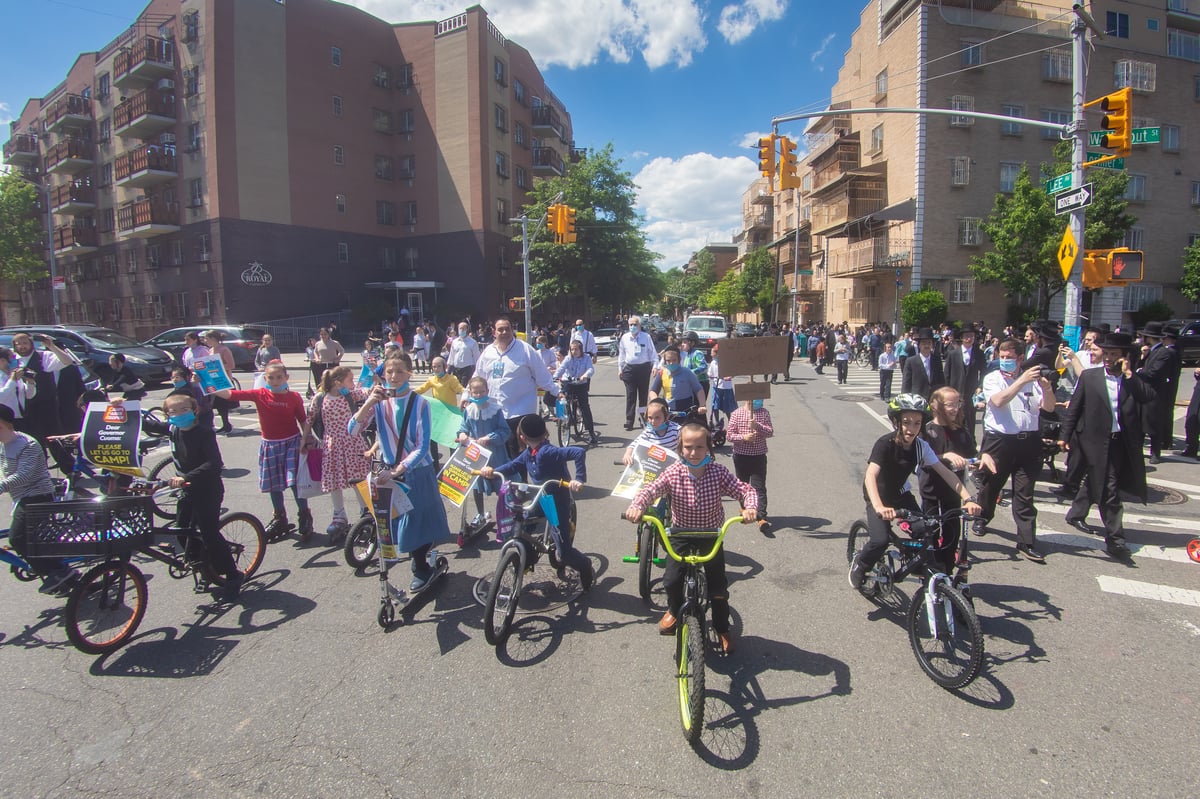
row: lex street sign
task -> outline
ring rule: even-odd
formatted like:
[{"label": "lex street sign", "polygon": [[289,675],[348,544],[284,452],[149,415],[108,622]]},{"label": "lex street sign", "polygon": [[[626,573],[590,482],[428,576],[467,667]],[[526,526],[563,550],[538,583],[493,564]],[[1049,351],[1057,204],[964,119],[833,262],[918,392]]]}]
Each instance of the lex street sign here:
[{"label": "lex street sign", "polygon": [[1044,183],[1048,194],[1056,194],[1067,189],[1071,188],[1072,182],[1072,177],[1071,173],[1066,173]]},{"label": "lex street sign", "polygon": [[1055,196],[1055,210],[1057,216],[1075,210],[1086,207],[1091,204],[1093,196],[1093,184],[1089,182],[1085,184],[1077,190],[1061,193]]},{"label": "lex street sign", "polygon": [[[1089,168],[1098,168],[1120,170],[1125,169],[1125,158],[1118,158],[1099,164]],[[1104,153],[1088,151],[1086,160],[1091,161],[1100,159],[1106,157]]]}]

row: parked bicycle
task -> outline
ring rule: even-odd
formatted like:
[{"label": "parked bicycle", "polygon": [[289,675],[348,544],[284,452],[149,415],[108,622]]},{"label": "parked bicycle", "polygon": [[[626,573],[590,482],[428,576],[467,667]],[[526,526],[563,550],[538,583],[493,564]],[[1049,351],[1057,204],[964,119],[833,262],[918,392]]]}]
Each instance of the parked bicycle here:
[{"label": "parked bicycle", "polygon": [[675,677],[683,732],[689,743],[698,740],[703,724],[705,700],[705,661],[709,650],[721,651],[715,632],[708,624],[708,596],[704,564],[715,557],[731,525],[744,521],[741,516],[729,517],[719,531],[666,528],[656,515],[644,515],[640,522],[654,530],[667,555],[682,564],[684,595],[676,626]]},{"label": "parked bicycle", "polygon": [[[914,653],[924,672],[937,684],[948,689],[960,689],[975,679],[982,668],[984,645],[980,624],[974,609],[967,580],[967,535],[962,530],[957,545],[953,575],[944,574],[937,558],[945,549],[943,530],[947,524],[961,525],[966,512],[957,508],[939,516],[896,510],[896,524],[889,529],[890,547],[873,570],[865,576],[860,592],[869,597],[894,595],[896,586],[910,575],[917,575],[922,583],[913,596],[907,613],[906,626]],[[859,520],[851,526],[847,548],[847,556],[851,563],[870,538],[866,522]],[[896,525],[907,535],[902,537],[896,533]]]}]

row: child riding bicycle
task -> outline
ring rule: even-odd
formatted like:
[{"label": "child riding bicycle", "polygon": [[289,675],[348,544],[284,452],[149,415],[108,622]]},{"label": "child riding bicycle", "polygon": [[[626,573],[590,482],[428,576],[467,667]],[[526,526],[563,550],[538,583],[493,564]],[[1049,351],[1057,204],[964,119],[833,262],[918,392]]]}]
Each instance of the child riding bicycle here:
[{"label": "child riding bicycle", "polygon": [[[701,424],[690,422],[682,427],[680,437],[681,461],[669,467],[655,480],[639,492],[625,513],[625,519],[638,522],[646,509],[659,497],[670,496],[672,526],[684,529],[719,531],[725,516],[721,500],[723,495],[737,499],[742,507],[741,514],[745,522],[754,522],[757,517],[758,496],[751,486],[737,480],[727,468],[712,461],[710,432]],[[725,570],[724,548],[722,544],[715,557],[704,565],[712,613],[712,622],[724,653],[734,651],[729,624],[728,584]],[[672,559],[667,562],[663,581],[668,601],[668,609],[659,623],[660,634],[673,634],[683,597],[682,570],[679,563]]]}]

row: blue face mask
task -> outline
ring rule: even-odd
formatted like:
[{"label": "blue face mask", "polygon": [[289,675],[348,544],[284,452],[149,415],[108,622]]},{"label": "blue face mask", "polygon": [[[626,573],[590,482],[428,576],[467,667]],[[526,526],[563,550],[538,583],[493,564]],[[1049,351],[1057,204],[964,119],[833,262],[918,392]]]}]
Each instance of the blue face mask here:
[{"label": "blue face mask", "polygon": [[407,392],[409,388],[409,381],[405,381],[404,383],[398,386],[391,387],[398,396]]},{"label": "blue face mask", "polygon": [[1014,373],[1017,369],[1017,359],[1000,359],[998,361],[1000,370],[1007,373]]},{"label": "blue face mask", "polygon": [[576,325],[575,328],[576,331],[582,331],[583,329],[583,325]]},{"label": "blue face mask", "polygon": [[763,400],[752,400],[752,408],[756,410],[763,408]]},{"label": "blue face mask", "polygon": [[666,430],[668,426],[669,422],[665,421],[660,425],[656,426],[650,423],[647,423],[646,426],[647,431],[655,432],[660,434]]},{"label": "blue face mask", "polygon": [[460,338],[464,338],[468,336],[468,331],[466,330],[458,330],[458,335]]},{"label": "blue face mask", "polygon": [[289,390],[288,384],[289,383],[285,382],[277,386],[273,386],[269,385],[270,390],[275,393],[283,393]]},{"label": "blue face mask", "polygon": [[351,391],[349,388],[342,386],[344,387],[339,387],[338,391],[339,395],[344,397],[350,395]]},{"label": "blue face mask", "polygon": [[543,344],[541,344],[540,342],[535,345],[537,350],[542,350],[543,348]]},{"label": "blue face mask", "polygon": [[196,414],[192,410],[188,412],[168,417],[168,424],[178,429],[188,429],[195,425],[197,420]]},{"label": "blue face mask", "polygon": [[484,396],[482,397],[469,397],[469,402],[476,404],[483,404],[489,401],[489,396]]},{"label": "blue face mask", "polygon": [[693,468],[700,468],[705,466],[712,462],[712,458],[711,453],[707,453],[703,459],[698,462],[694,462],[684,459],[689,466]]},{"label": "blue face mask", "polygon": [[186,387],[188,381],[182,380],[173,380],[172,383],[174,387],[178,389]]},{"label": "blue face mask", "polygon": [[634,324],[630,325],[630,332],[636,333],[639,331],[640,327],[638,324]]},{"label": "blue face mask", "polygon": [[667,364],[665,365],[668,371],[674,373],[680,368],[680,364],[675,363],[673,364]]}]

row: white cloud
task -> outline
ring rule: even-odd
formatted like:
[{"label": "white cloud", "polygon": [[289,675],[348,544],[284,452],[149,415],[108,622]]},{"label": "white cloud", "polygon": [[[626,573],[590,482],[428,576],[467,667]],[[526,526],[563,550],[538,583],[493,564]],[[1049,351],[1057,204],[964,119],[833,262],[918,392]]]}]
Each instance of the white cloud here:
[{"label": "white cloud", "polygon": [[746,0],[739,4],[726,6],[721,10],[717,29],[729,43],[735,44],[750,36],[757,27],[764,23],[782,19],[787,9],[787,2],[776,0]]},{"label": "white cloud", "polygon": [[756,132],[752,131],[747,133],[737,142],[737,146],[757,151],[759,139],[770,136],[770,131],[762,132]]},{"label": "white cloud", "polygon": [[661,255],[660,268],[683,266],[694,252],[711,242],[730,242],[734,231],[742,229],[741,195],[758,174],[755,162],[745,157],[717,157],[707,153],[693,153],[678,159],[654,158],[633,177],[638,189],[638,206],[646,220],[645,229],[650,249]]},{"label": "white cloud", "polygon": [[7,103],[0,102],[0,125],[8,125],[13,119],[12,113],[10,107]]},{"label": "white cloud", "polygon": [[810,61],[815,65],[818,71],[824,71],[824,66],[816,63],[822,57],[828,47],[836,37],[836,33],[830,33],[823,38],[820,45],[817,50],[813,51],[810,55]]}]

